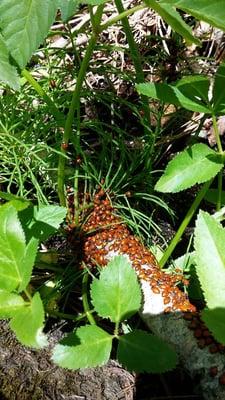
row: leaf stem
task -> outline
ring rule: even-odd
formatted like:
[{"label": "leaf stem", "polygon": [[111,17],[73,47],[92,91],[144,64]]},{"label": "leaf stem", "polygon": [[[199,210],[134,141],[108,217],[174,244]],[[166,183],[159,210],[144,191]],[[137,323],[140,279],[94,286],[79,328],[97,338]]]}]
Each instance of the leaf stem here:
[{"label": "leaf stem", "polygon": [[88,295],[87,297],[88,290],[87,285],[88,287],[88,276],[89,276],[87,271],[85,271],[83,276],[82,285],[82,299],[84,311],[88,320],[91,325],[96,325],[95,319],[94,318],[91,313],[88,301]]},{"label": "leaf stem", "polygon": [[82,61],[78,75],[70,106],[66,121],[62,139],[61,154],[59,157],[58,168],[58,194],[61,206],[66,206],[66,201],[64,189],[66,158],[65,160],[66,148],[68,145],[72,131],[73,120],[75,111],[78,109],[80,102],[80,97],[82,85],[94,50],[95,45],[97,41],[99,33],[99,27],[103,11],[104,5],[99,5],[94,16],[95,24],[97,24],[93,27],[93,31],[87,47],[85,55]]},{"label": "leaf stem", "polygon": [[60,127],[64,126],[65,121],[65,117],[64,116],[57,108],[55,104],[52,100],[47,94],[41,86],[31,74],[28,70],[24,69],[21,72],[21,74],[29,83],[34,89],[43,99],[49,107],[49,109],[52,114],[55,118],[58,123]]},{"label": "leaf stem", "polygon": [[212,115],[213,127],[215,136],[218,149],[219,153],[222,154],[223,154],[223,151],[220,138],[218,126],[217,122],[216,117],[213,113]]},{"label": "leaf stem", "polygon": [[205,183],[201,189],[196,197],[187,213],[177,231],[174,237],[170,243],[159,263],[161,268],[165,265],[175,248],[189,223],[196,211],[200,203],[204,197],[212,182],[214,178]]},{"label": "leaf stem", "polygon": [[[136,76],[137,83],[141,83],[144,82],[145,78],[141,61],[141,55],[139,51],[138,47],[134,39],[134,37],[127,16],[124,16],[121,21],[127,40],[129,47],[130,54],[135,68]],[[146,123],[149,124],[150,117],[149,100],[147,96],[141,95],[144,107],[144,118],[146,119]],[[120,0],[115,0],[115,4],[117,9],[120,16],[125,12],[122,1]]]},{"label": "leaf stem", "polygon": [[114,17],[108,19],[107,22],[106,22],[100,26],[100,32],[104,31],[105,30],[110,26],[117,22],[118,22],[124,18],[134,13],[148,7],[144,4],[142,4],[137,6],[136,6],[128,10],[122,12]]}]

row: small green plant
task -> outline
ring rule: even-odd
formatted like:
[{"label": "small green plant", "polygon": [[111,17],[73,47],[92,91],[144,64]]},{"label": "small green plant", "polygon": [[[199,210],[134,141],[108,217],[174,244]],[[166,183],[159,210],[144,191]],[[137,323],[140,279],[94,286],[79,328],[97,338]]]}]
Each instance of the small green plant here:
[{"label": "small green plant", "polygon": [[106,363],[109,360],[112,347],[112,342],[116,339],[118,343],[117,352],[117,358],[119,363],[131,371],[135,371],[139,372],[144,371],[155,373],[164,372],[175,367],[177,359],[176,354],[173,349],[159,338],[153,335],[140,330],[135,329],[128,333],[122,334],[121,323],[140,310],[141,304],[141,291],[136,274],[127,259],[123,256],[115,256],[108,264],[105,268],[101,270],[99,278],[94,278],[90,288],[91,300],[95,311],[99,317],[110,320],[115,326],[113,334],[109,334],[101,328],[97,326],[93,318],[89,321],[93,324],[80,327],[63,339],[61,343],[56,345],[53,351],[53,361],[57,364],[63,367],[73,369],[92,367]]},{"label": "small green plant", "polygon": [[[176,361],[176,354],[170,347],[160,339],[141,330],[134,330],[123,335],[121,333],[121,323],[129,318],[141,308],[141,291],[136,274],[124,256],[117,256],[101,271],[99,279],[95,278],[91,285],[91,296],[94,309],[91,313],[88,308],[86,293],[83,294],[83,302],[86,308],[85,312],[92,325],[86,325],[79,328],[62,340],[61,344],[56,345],[53,351],[53,360],[60,366],[73,369],[90,367],[101,365],[109,360],[113,339],[118,339],[117,359],[120,363],[132,371],[163,372],[175,367]],[[66,213],[66,209],[58,206],[33,207],[28,202],[15,199],[0,207],[0,319],[9,318],[11,328],[20,342],[25,345],[35,348],[40,348],[47,345],[47,337],[43,333],[45,317],[45,309],[39,291],[32,288],[31,279],[39,242],[44,240],[57,230]],[[102,318],[106,318],[115,324],[114,334],[109,334],[95,324],[93,312],[97,313]]]},{"label": "small green plant", "polygon": [[[155,189],[165,193],[175,193],[191,187],[196,184],[204,183],[182,222],[173,239],[160,260],[161,267],[165,265],[178,243],[185,229],[197,210],[200,203],[205,196],[215,203],[219,216],[223,218],[223,211],[221,207],[224,203],[224,193],[222,189],[223,181],[223,172],[225,161],[225,152],[222,147],[216,118],[225,113],[225,93],[223,89],[225,84],[225,64],[220,64],[214,78],[211,98],[209,94],[210,81],[207,77],[199,76],[191,76],[184,78],[172,85],[161,83],[157,84],[147,83],[137,85],[138,90],[144,95],[194,111],[200,112],[206,115],[211,116],[217,145],[216,151],[201,143],[194,144],[178,154],[170,161],[163,174],[156,184]],[[225,303],[225,230],[217,220],[206,212],[200,211],[196,222],[194,246],[195,250],[194,257],[195,270],[202,290],[207,307],[202,313],[203,320],[219,342],[225,343],[224,327]],[[218,174],[218,189],[209,189],[212,182]]]},{"label": "small green plant", "polygon": [[47,340],[42,331],[45,317],[43,304],[39,292],[32,293],[29,286],[40,240],[44,240],[58,229],[66,214],[66,209],[59,206],[50,206],[34,207],[28,202],[15,198],[0,207],[0,318],[10,318],[10,326],[22,344],[33,347],[39,348],[47,344]]}]

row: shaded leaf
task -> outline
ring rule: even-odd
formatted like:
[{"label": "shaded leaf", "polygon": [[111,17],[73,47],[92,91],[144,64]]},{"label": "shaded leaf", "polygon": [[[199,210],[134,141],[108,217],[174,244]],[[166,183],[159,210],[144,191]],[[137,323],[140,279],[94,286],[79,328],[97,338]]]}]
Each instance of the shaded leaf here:
[{"label": "shaded leaf", "polygon": [[225,308],[216,308],[214,309],[204,309],[201,314],[201,317],[203,321],[204,321],[208,328],[212,333],[214,337],[219,343],[224,344],[225,344]]},{"label": "shaded leaf", "polygon": [[3,38],[10,53],[22,70],[24,68],[31,57],[33,52],[38,49],[39,46],[46,36],[55,18],[58,5],[58,0],[1,0],[0,5],[0,26]]},{"label": "shaded leaf", "polygon": [[209,91],[210,82],[207,77],[198,75],[193,75],[195,76],[190,76],[184,77],[178,81],[177,81],[175,86],[177,87],[182,94],[200,105],[206,104],[205,105],[206,107],[210,107],[209,100],[209,95],[208,97]]},{"label": "shaded leaf", "polygon": [[136,273],[132,268],[126,257],[122,256],[115,256],[101,272],[99,279],[94,280],[91,286],[91,292],[92,302],[97,313],[104,318],[109,318],[114,322],[119,322],[130,317],[132,315],[138,311],[141,305],[141,290],[138,282]]},{"label": "shaded leaf", "polygon": [[58,206],[52,205],[45,205],[37,207],[37,206],[27,208],[26,210],[22,211],[19,215],[25,229],[26,237],[28,241],[33,237],[39,239],[39,241],[43,241],[53,234],[58,230],[60,225],[63,221],[66,215],[67,211],[65,207]]},{"label": "shaded leaf", "polygon": [[9,61],[9,53],[7,47],[1,34],[0,35],[0,81],[4,83],[9,85],[12,88],[16,90],[20,89],[19,77],[16,70],[15,66],[11,65]]},{"label": "shaded leaf", "polygon": [[80,1],[78,0],[60,0],[60,4],[59,7],[61,10],[61,14],[63,22],[65,22],[70,19],[69,18],[73,16],[79,5]]},{"label": "shaded leaf", "polygon": [[162,192],[177,192],[188,188],[198,183],[199,184],[207,181],[216,176],[223,166],[223,162],[221,157],[206,145],[199,143],[201,144],[196,144],[186,149],[173,158],[174,159],[169,162],[162,176],[156,184],[155,189]]},{"label": "shaded leaf", "polygon": [[187,42],[194,43],[197,45],[200,45],[200,41],[196,38],[193,36],[192,31],[188,25],[183,20],[180,15],[171,5],[166,2],[160,2],[153,0],[145,0],[145,2],[148,6],[152,8],[170,25],[172,29],[181,35]]},{"label": "shaded leaf", "polygon": [[189,110],[198,112],[209,113],[211,112],[209,108],[198,102],[193,101],[182,93],[182,92],[178,87],[162,83],[142,83],[135,85],[139,93],[147,96],[151,98],[157,99],[166,103],[171,104],[182,107]]},{"label": "shaded leaf", "polygon": [[22,297],[16,294],[7,292],[8,291],[0,290],[0,318],[10,318],[23,308],[24,308],[25,304],[25,303]]},{"label": "shaded leaf", "polygon": [[[219,192],[218,194],[218,189],[209,189],[205,195],[204,199],[213,204],[217,204],[218,198]],[[221,204],[224,205],[225,205],[225,191],[222,191],[221,196]]]},{"label": "shaded leaf", "polygon": [[225,112],[225,92],[223,88],[224,88],[225,84],[225,64],[221,64],[218,68],[216,74],[215,74],[213,90],[213,105],[215,114],[220,114]]},{"label": "shaded leaf", "polygon": [[[187,13],[192,15],[198,19],[208,22],[209,24],[219,28],[225,31],[225,13],[224,0],[215,0],[211,1],[207,0],[166,0],[166,3],[174,6],[178,8],[187,12]],[[165,4],[165,0],[163,0],[162,3]]]},{"label": "shaded leaf", "polygon": [[221,308],[225,307],[225,253],[224,249],[225,237],[225,231],[220,224],[211,216],[207,212],[200,211],[196,223],[194,244],[196,253],[196,270],[201,286],[203,290],[206,303],[209,308]]},{"label": "shaded leaf", "polygon": [[47,340],[46,336],[42,332],[44,321],[44,310],[42,302],[39,293],[35,293],[30,303],[26,307],[21,310],[16,312],[14,316],[10,322],[10,327],[15,333],[19,341],[24,345],[36,348],[41,348],[47,345]]},{"label": "shaded leaf", "polygon": [[64,368],[75,369],[99,366],[105,364],[109,359],[112,345],[112,341],[113,337],[100,328],[94,325],[87,325],[82,327],[81,327],[74,332],[70,334],[58,344],[54,347],[53,352],[52,360],[58,365]]},{"label": "shaded leaf", "polygon": [[119,343],[117,353],[117,357],[119,362],[130,371],[158,373],[162,373],[175,368],[177,361],[177,357],[175,351],[168,344],[158,337],[140,330],[136,330],[132,332],[122,336],[119,339]]}]

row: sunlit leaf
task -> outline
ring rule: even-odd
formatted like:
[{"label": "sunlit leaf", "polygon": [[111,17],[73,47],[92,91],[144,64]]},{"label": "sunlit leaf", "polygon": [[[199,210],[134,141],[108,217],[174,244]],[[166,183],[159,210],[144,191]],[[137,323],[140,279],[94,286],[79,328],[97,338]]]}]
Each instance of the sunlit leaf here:
[{"label": "sunlit leaf", "polygon": [[105,364],[109,360],[112,344],[112,336],[100,328],[94,325],[88,325],[79,328],[74,332],[70,334],[58,344],[54,347],[53,352],[52,360],[58,365],[64,368],[75,369],[99,366]]},{"label": "sunlit leaf", "polygon": [[201,314],[201,317],[203,321],[204,321],[208,328],[212,333],[214,337],[219,343],[224,344],[225,344],[225,308],[216,308],[214,309],[204,309]]},{"label": "sunlit leaf", "polygon": [[197,219],[195,231],[195,240],[194,240],[196,255],[196,270],[204,295],[208,308],[225,308],[225,253],[224,249],[225,237],[225,230],[215,219],[206,212],[200,211]]},{"label": "sunlit leaf", "polygon": [[186,149],[174,157],[168,164],[162,176],[156,184],[155,189],[162,192],[177,192],[188,188],[198,183],[199,184],[207,181],[216,176],[223,166],[223,162],[221,157],[206,145],[199,143],[201,144],[196,144]]},{"label": "sunlit leaf", "polygon": [[137,276],[127,259],[123,256],[115,256],[101,272],[99,279],[95,279],[91,286],[91,292],[92,302],[98,314],[104,318],[109,318],[114,322],[119,322],[130,317],[132,315],[139,310],[141,303],[141,290],[137,280]]},{"label": "sunlit leaf", "polygon": [[14,316],[10,322],[10,327],[15,333],[19,341],[23,344],[30,347],[39,348],[43,347],[47,345],[47,339],[42,330],[44,322],[44,310],[42,302],[39,293],[36,293],[32,299],[29,305],[19,311],[16,312]]},{"label": "sunlit leaf", "polygon": [[0,318],[9,318],[13,316],[25,306],[25,303],[22,297],[14,293],[11,293],[7,291],[1,290],[0,291]]},{"label": "sunlit leaf", "polygon": [[58,0],[1,0],[0,5],[0,26],[2,35],[9,51],[12,56],[21,68],[24,68],[31,57],[33,52],[38,49],[39,46],[46,36],[55,18],[58,7]]}]

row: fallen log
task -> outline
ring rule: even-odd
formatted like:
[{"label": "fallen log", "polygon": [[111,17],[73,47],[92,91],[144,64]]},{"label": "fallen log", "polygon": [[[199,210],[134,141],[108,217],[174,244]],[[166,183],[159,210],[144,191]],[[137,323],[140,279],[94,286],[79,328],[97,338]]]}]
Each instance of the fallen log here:
[{"label": "fallen log", "polygon": [[143,307],[140,314],[146,324],[154,333],[173,345],[178,354],[183,365],[191,377],[198,381],[204,400],[225,400],[225,360],[224,347],[215,341],[211,334],[201,320],[198,313],[185,294],[177,286],[177,277],[168,274],[160,269],[154,256],[129,230],[116,213],[104,192],[100,191],[94,198],[94,208],[83,228],[86,235],[84,243],[84,249],[85,260],[88,265],[99,265],[103,266],[116,255],[122,254],[128,258],[136,272],[140,280],[143,293]]}]

